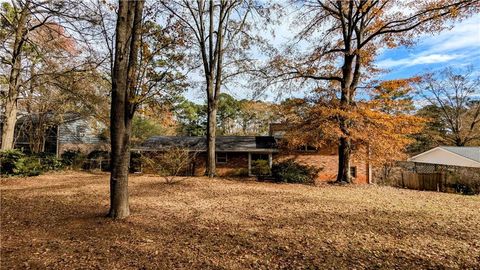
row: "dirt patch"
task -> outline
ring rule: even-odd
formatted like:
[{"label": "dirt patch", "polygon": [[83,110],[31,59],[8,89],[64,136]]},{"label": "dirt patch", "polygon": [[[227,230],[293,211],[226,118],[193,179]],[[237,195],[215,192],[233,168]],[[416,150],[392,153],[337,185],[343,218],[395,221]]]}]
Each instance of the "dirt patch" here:
[{"label": "dirt patch", "polygon": [[149,176],[130,176],[131,216],[127,220],[113,221],[104,217],[108,209],[108,174],[92,174],[76,172],[66,172],[29,178],[1,179],[1,268],[98,269],[169,269],[174,268],[243,269],[247,268],[264,269],[318,268],[337,269],[397,269],[477,268],[480,263],[480,197],[405,190],[385,187],[365,186],[324,186],[320,187],[200,178],[193,178],[174,184],[165,184],[161,178]]}]

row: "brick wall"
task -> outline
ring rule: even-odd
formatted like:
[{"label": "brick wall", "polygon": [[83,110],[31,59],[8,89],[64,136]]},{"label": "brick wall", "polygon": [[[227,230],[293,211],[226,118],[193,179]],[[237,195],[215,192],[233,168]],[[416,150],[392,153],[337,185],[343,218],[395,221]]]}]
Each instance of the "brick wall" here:
[{"label": "brick wall", "polygon": [[[216,174],[219,176],[248,176],[248,153],[238,152],[228,152],[227,155],[227,163],[216,163]],[[206,167],[206,153],[201,153],[195,158],[194,169],[194,176],[201,176],[205,175]]]},{"label": "brick wall", "polygon": [[[314,166],[321,169],[317,178],[317,181],[320,182],[335,181],[336,179],[338,167],[338,155],[330,149],[324,149],[318,152],[296,152],[277,154],[273,156],[274,162],[289,159],[293,159],[298,162],[302,164],[310,166]],[[367,168],[366,162],[355,160],[351,164],[352,167],[355,166],[357,170],[357,176],[354,180],[354,183],[360,184],[364,184],[368,183]]]},{"label": "brick wall", "polygon": [[[334,181],[336,178],[338,166],[338,155],[336,155],[335,150],[329,149],[324,149],[317,152],[296,152],[277,154],[273,154],[273,162],[292,158],[299,163],[320,168],[322,169],[317,178],[318,182]],[[218,176],[248,176],[248,153],[236,152],[227,153],[227,162],[223,164],[217,162],[217,169],[216,171]],[[351,165],[357,167],[357,176],[354,180],[354,183],[361,184],[367,183],[367,164],[363,161],[354,160]],[[206,167],[206,153],[200,153],[195,158],[193,171],[195,176],[201,176],[205,175]]]}]

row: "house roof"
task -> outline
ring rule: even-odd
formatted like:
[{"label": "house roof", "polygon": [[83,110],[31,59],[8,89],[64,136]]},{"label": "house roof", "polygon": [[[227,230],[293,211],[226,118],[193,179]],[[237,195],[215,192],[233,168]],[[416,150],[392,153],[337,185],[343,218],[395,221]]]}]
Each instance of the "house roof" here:
[{"label": "house roof", "polygon": [[407,159],[412,162],[423,163],[458,166],[465,167],[476,167],[480,168],[480,147],[465,147],[445,146],[441,146],[429,150],[413,157]]},{"label": "house roof", "polygon": [[31,121],[35,123],[39,122],[41,116],[48,120],[51,121],[55,120],[61,123],[65,123],[77,120],[82,118],[82,114],[75,112],[67,112],[63,114],[59,115],[57,115],[51,112],[47,112],[41,114],[35,113],[29,114],[25,114],[21,116],[17,119],[17,124],[21,124],[26,121]]},{"label": "house roof", "polygon": [[452,152],[464,157],[480,162],[480,147],[459,147],[445,146],[441,146],[442,149]]},{"label": "house roof", "polygon": [[[278,151],[275,138],[270,136],[218,136],[216,139],[216,152],[274,152]],[[138,147],[133,150],[142,151],[164,151],[174,147],[187,148],[193,151],[206,151],[207,148],[206,137],[190,136],[155,136],[148,139]]]}]

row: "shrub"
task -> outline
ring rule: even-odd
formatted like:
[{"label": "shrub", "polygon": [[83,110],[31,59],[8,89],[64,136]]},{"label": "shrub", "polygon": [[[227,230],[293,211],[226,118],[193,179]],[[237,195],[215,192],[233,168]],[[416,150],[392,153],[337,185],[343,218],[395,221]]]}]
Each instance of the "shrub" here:
[{"label": "shrub", "polygon": [[466,195],[471,195],[480,194],[480,172],[473,169],[465,170],[461,172],[448,172],[447,177],[449,184],[446,185],[456,190],[454,191]]},{"label": "shrub", "polygon": [[39,153],[34,155],[28,156],[18,150],[6,150],[4,151],[0,151],[0,169],[2,175],[10,175],[31,176],[35,176],[40,174],[45,171],[56,170],[62,169],[64,166],[62,162],[53,155],[48,153]]},{"label": "shrub", "polygon": [[142,159],[142,155],[140,153],[136,152],[131,152],[130,157],[130,161],[129,172],[132,173],[141,172]]},{"label": "shrub", "polygon": [[249,170],[246,168],[237,168],[239,169],[235,169],[231,175],[234,176],[249,176]]},{"label": "shrub", "polygon": [[190,153],[187,149],[177,147],[173,147],[167,151],[160,153],[149,153],[142,157],[142,161],[146,166],[157,174],[163,177],[167,183],[173,183],[177,181],[177,176],[184,175],[188,174],[188,171],[192,162],[195,158],[195,154]]},{"label": "shrub", "polygon": [[275,182],[292,183],[296,183],[313,184],[317,175],[321,169],[311,166],[303,165],[298,163],[291,159],[289,159],[272,165],[272,175]]},{"label": "shrub", "polygon": [[81,167],[86,170],[92,170],[99,169],[102,171],[110,171],[110,154],[108,151],[100,150],[92,150],[94,151],[90,152],[82,162],[83,164]]},{"label": "shrub", "polygon": [[74,150],[68,150],[64,152],[63,152],[61,156],[62,162],[67,166],[73,166],[75,162],[81,155],[82,154],[78,151]]},{"label": "shrub", "polygon": [[110,155],[108,151],[100,150],[93,150],[88,154],[86,158],[89,159],[109,159],[110,157]]},{"label": "shrub", "polygon": [[19,159],[16,163],[16,168],[14,171],[14,175],[31,176],[35,176],[39,175],[44,171],[41,162],[41,158],[34,156],[30,156]]},{"label": "shrub", "polygon": [[64,164],[61,159],[58,159],[54,154],[42,152],[41,153],[35,154],[34,157],[36,157],[40,159],[41,166],[41,170],[44,171],[59,170],[64,168]]},{"label": "shrub", "polygon": [[14,175],[16,170],[17,170],[17,162],[21,159],[25,157],[25,154],[18,150],[2,150],[4,151],[0,151],[0,173],[3,175]]},{"label": "shrub", "polygon": [[252,161],[251,166],[251,173],[256,176],[263,176],[270,175],[271,173],[270,165],[268,160],[264,160],[258,159],[260,160],[256,160]]}]

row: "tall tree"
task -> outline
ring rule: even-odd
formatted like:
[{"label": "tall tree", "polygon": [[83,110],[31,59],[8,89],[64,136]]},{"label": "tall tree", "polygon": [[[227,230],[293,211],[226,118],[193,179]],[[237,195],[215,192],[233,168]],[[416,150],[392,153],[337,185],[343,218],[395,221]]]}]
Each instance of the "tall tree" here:
[{"label": "tall tree", "polygon": [[10,59],[4,59],[9,62],[10,70],[8,80],[8,88],[4,104],[5,118],[2,133],[2,142],[1,149],[12,149],[14,141],[14,133],[17,116],[17,110],[19,93],[21,69],[22,53],[28,32],[33,30],[43,24],[45,22],[35,23],[32,25],[28,25],[31,15],[31,1],[22,2],[14,2],[11,6],[7,5],[3,5],[2,18],[2,27],[8,27],[11,33],[14,37],[12,42],[11,40]]},{"label": "tall tree", "polygon": [[128,172],[130,156],[130,139],[132,128],[132,121],[137,104],[134,102],[137,85],[137,67],[142,26],[144,1],[126,1],[120,0],[119,2],[116,28],[115,49],[112,79],[112,92],[110,133],[111,145],[111,166],[110,189],[110,204],[109,217],[119,219],[127,217],[130,213],[128,201]]},{"label": "tall tree", "polygon": [[432,107],[430,111],[435,108],[437,115],[430,115],[433,117],[432,122],[438,122],[443,123],[443,128],[444,132],[442,136],[446,144],[452,144],[458,146],[464,146],[476,141],[480,140],[480,100],[478,96],[480,93],[480,77],[474,73],[472,68],[461,70],[455,70],[451,68],[447,68],[436,74],[427,74],[419,85],[419,92],[421,96],[429,102]]},{"label": "tall tree", "polygon": [[199,0],[195,1],[185,0],[177,1],[161,1],[162,5],[179,20],[192,36],[190,42],[202,64],[202,74],[204,78],[205,92],[207,99],[207,169],[206,174],[210,177],[214,177],[216,168],[215,159],[215,141],[216,135],[218,102],[221,90],[224,86],[225,78],[238,74],[238,70],[227,72],[227,67],[234,65],[244,67],[248,66],[249,59],[245,57],[245,52],[255,38],[247,34],[249,23],[248,18],[253,8],[253,1],[247,0]]},{"label": "tall tree", "polygon": [[291,126],[285,136],[287,145],[294,149],[304,145],[308,145],[320,148],[334,144],[343,136],[343,130],[338,124],[338,118],[348,119],[348,132],[352,147],[352,157],[362,161],[367,160],[369,164],[384,165],[406,157],[406,147],[413,142],[411,135],[416,134],[423,128],[424,119],[410,114],[413,110],[412,87],[403,80],[395,80],[382,82],[371,88],[369,99],[357,101],[354,107],[347,112],[343,109],[339,100],[328,96],[320,95],[315,99],[295,102],[291,101],[284,105],[283,108]]},{"label": "tall tree", "polygon": [[75,20],[71,20],[72,16],[71,12],[77,7],[78,2],[73,1],[29,0],[13,0],[9,3],[3,3],[0,12],[0,23],[2,27],[0,31],[0,40],[2,47],[0,51],[1,67],[8,83],[8,89],[1,95],[4,114],[4,122],[2,134],[2,149],[8,149],[13,148],[14,135],[17,113],[19,109],[18,104],[19,99],[24,98],[31,86],[48,80],[38,78],[48,76],[70,73],[85,69],[86,55],[81,55],[85,61],[78,61],[80,54],[77,50],[78,40],[74,40],[66,30],[67,25],[71,26],[85,20],[83,16],[76,15]]},{"label": "tall tree", "polygon": [[177,133],[181,135],[192,136],[205,136],[206,132],[205,128],[206,118],[206,110],[205,105],[201,105],[182,98],[173,108],[178,127]]},{"label": "tall tree", "polygon": [[[318,1],[295,2],[301,11],[299,16],[295,22],[304,27],[297,36],[294,45],[302,41],[312,46],[289,46],[287,53],[277,56],[270,65],[276,69],[282,81],[288,81],[312,82],[315,89],[322,87],[326,89],[335,89],[337,94],[333,95],[338,102],[338,109],[343,112],[337,119],[337,123],[340,133],[338,152],[338,167],[337,182],[351,182],[350,169],[350,158],[352,149],[349,118],[343,117],[355,109],[355,95],[360,85],[366,83],[372,75],[378,72],[374,65],[375,56],[381,48],[391,48],[401,45],[409,45],[413,43],[414,38],[422,34],[440,31],[445,27],[447,22],[466,17],[479,10],[479,0],[434,0],[390,1],[386,0]],[[295,51],[299,47],[308,49],[303,52]]]}]

